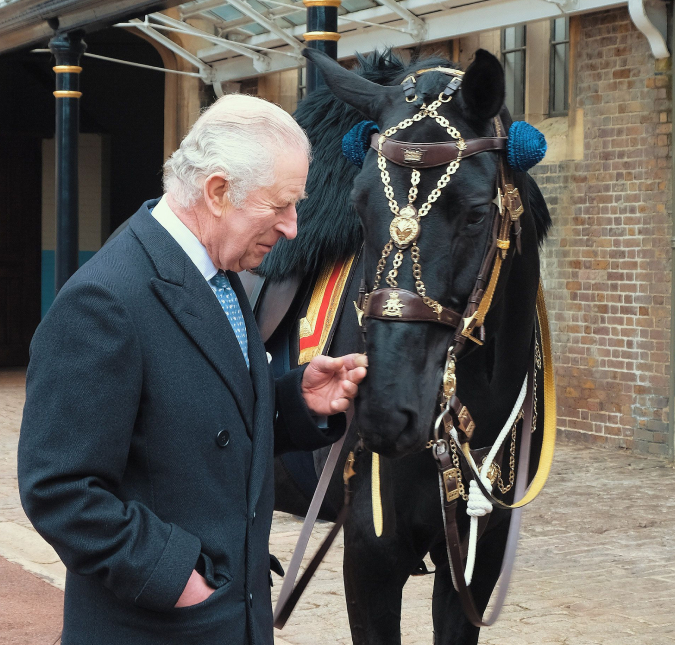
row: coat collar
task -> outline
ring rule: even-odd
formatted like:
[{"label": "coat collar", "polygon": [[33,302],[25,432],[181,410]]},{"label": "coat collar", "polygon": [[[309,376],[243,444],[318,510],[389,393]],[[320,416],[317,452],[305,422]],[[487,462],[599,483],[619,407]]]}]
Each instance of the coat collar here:
[{"label": "coat collar", "polygon": [[152,262],[158,276],[151,279],[152,289],[177,322],[192,339],[220,376],[232,393],[249,434],[254,434],[254,408],[256,397],[260,398],[264,384],[262,373],[267,371],[266,355],[241,283],[234,273],[227,272],[243,311],[249,339],[249,359],[251,366],[250,375],[236,337],[221,307],[205,279],[180,246],[164,228],[153,218],[148,209],[156,205],[157,199],[145,203],[131,219],[129,225],[131,230],[141,243]]}]

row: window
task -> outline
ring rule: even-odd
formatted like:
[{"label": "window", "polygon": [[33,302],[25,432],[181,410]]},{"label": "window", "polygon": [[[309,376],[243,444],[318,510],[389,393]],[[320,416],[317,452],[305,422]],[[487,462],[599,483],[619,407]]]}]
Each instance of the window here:
[{"label": "window", "polygon": [[568,114],[569,56],[569,17],[564,17],[551,20],[550,45],[549,101],[549,116],[564,116]]},{"label": "window", "polygon": [[305,66],[298,68],[298,80],[297,99],[298,103],[306,97],[307,93],[307,69]]},{"label": "window", "polygon": [[525,73],[526,51],[526,25],[520,25],[503,29],[501,33],[501,57],[505,72],[506,90],[506,105],[514,119],[523,118],[525,114]]}]

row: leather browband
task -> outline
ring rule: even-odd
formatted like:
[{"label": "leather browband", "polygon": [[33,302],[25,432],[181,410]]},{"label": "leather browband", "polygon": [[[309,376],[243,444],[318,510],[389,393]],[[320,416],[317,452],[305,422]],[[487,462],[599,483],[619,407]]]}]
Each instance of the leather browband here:
[{"label": "leather browband", "polygon": [[[426,305],[421,297],[417,294],[404,289],[385,287],[376,290],[369,294],[364,310],[364,317],[390,321],[409,322],[435,322],[449,326],[455,329],[459,327],[462,319],[460,314],[443,306],[439,313],[434,312],[430,307]],[[398,305],[398,315],[385,314],[385,310],[390,310],[386,304],[392,300],[392,293]]]},{"label": "leather browband", "polygon": [[[401,166],[415,168],[430,168],[448,164],[457,159],[458,154],[457,143],[453,141],[444,142],[424,143],[405,142],[386,138],[382,147],[382,153],[385,158],[394,163]],[[462,153],[462,159],[485,151],[505,151],[507,146],[507,137],[492,137],[469,139],[465,141],[466,148]],[[370,147],[379,151],[379,133],[374,133],[371,137]]]}]

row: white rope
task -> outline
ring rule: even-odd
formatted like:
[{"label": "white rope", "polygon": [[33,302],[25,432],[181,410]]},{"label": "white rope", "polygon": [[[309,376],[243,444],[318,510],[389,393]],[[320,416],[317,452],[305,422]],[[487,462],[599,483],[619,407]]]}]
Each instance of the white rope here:
[{"label": "white rope", "polygon": [[[467,514],[471,517],[469,541],[465,574],[465,580],[467,585],[471,584],[475,563],[478,532],[478,518],[492,512],[492,503],[485,497],[475,481],[471,480],[469,486],[469,498],[467,504]],[[492,487],[489,481],[487,474],[502,444],[510,432],[523,404],[527,391],[527,385],[528,379],[526,375],[514,408],[480,469],[476,465],[472,455],[468,454],[468,460],[473,469],[479,476],[486,489],[491,493]],[[461,446],[456,429],[452,427],[450,435],[461,451]]]}]

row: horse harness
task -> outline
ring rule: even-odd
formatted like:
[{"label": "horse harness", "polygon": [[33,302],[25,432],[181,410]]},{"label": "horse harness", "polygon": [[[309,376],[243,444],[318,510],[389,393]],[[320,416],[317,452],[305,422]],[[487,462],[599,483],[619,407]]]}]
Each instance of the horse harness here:
[{"label": "horse harness", "polygon": [[[508,143],[500,117],[494,118],[495,136],[465,140],[438,110],[443,103],[448,103],[461,85],[463,72],[449,68],[433,68],[410,74],[402,83],[407,103],[416,101],[415,84],[421,74],[433,71],[444,73],[451,77],[443,92],[430,105],[423,104],[415,115],[381,133],[372,134],[370,145],[377,152],[382,184],[393,218],[390,224],[390,238],[381,252],[372,289],[368,292],[363,279],[355,306],[359,324],[365,337],[367,319],[401,322],[433,322],[455,329],[452,344],[448,350],[439,398],[441,410],[434,427],[433,437],[427,445],[432,451],[438,467],[446,542],[453,580],[467,618],[476,626],[493,624],[500,607],[486,621],[480,616],[465,578],[466,545],[461,544],[455,518],[459,497],[465,498],[461,475],[472,477],[485,498],[500,508],[519,509],[537,496],[547,478],[552,459],[556,420],[547,413],[545,421],[544,446],[538,471],[527,494],[518,502],[510,506],[495,498],[482,481],[475,460],[485,457],[489,449],[469,450],[469,442],[476,427],[469,411],[457,397],[455,369],[457,357],[468,348],[467,341],[481,346],[485,340],[484,321],[495,296],[502,267],[513,239],[517,253],[521,252],[521,216],[524,210],[520,194],[514,183],[512,170],[501,153],[491,236],[473,289],[462,313],[446,307],[428,295],[423,280],[418,240],[422,221],[458,169],[463,158],[487,151],[505,152]],[[282,627],[346,518],[351,500],[350,478],[355,474],[354,466],[364,449],[361,440],[347,459],[344,471],[345,494],[343,507],[333,528],[294,589],[280,598],[275,613],[275,627]],[[425,118],[431,118],[451,136],[451,141],[428,143],[400,142],[390,136]],[[546,311],[540,284],[537,301],[538,325],[549,364],[544,366],[545,410],[556,410]],[[413,169],[406,206],[399,206],[390,183],[387,161]],[[423,205],[416,209],[420,170],[445,165],[446,169]],[[530,366],[527,379],[529,395],[524,397],[525,383],[516,408],[525,410],[524,431],[534,430],[533,415],[537,403],[531,400],[537,386]],[[373,453],[373,515],[376,533],[382,535],[382,511],[379,496],[379,455]],[[404,255],[410,249],[416,292],[400,288],[397,279]],[[524,492],[527,474],[519,469],[516,494]],[[514,543],[510,561],[502,567],[502,577],[508,579],[515,550]],[[388,286],[380,286],[390,254],[396,251],[385,281]],[[521,465],[529,459],[529,437],[526,457],[521,454]],[[519,522],[512,522],[516,543]],[[502,460],[500,447],[491,460]],[[515,468],[513,445],[511,451],[511,469]],[[533,357],[538,347],[536,337],[532,345]],[[514,537],[509,533],[507,552]],[[485,521],[480,523],[479,534],[485,528]],[[522,411],[512,425],[522,417]]]}]

